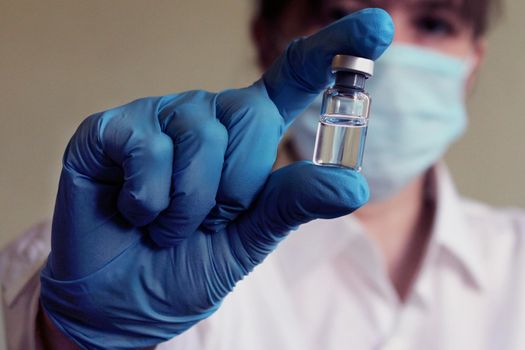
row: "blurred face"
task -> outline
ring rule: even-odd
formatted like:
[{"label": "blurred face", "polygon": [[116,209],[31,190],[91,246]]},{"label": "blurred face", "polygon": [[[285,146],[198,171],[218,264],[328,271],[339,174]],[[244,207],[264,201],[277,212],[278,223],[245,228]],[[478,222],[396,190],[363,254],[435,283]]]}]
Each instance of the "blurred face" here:
[{"label": "blurred face", "polygon": [[[368,84],[368,91],[375,97],[373,124],[371,119],[369,132],[375,136],[367,139],[366,154],[363,165],[363,173],[367,178],[371,191],[371,202],[384,200],[399,192],[412,181],[420,176],[441,158],[451,144],[461,136],[466,126],[465,97],[471,89],[484,52],[484,39],[474,36],[474,24],[464,19],[461,0],[329,0],[317,1],[317,8],[313,9],[307,0],[293,0],[276,25],[270,26],[255,22],[253,35],[258,47],[261,66],[265,68],[285,49],[290,41],[297,37],[310,35],[333,22],[353,12],[370,7],[382,8],[390,14],[395,26],[394,46],[376,66],[377,75]],[[315,140],[320,107],[312,104],[312,109],[307,109],[300,118],[301,123],[295,123],[290,135],[296,150],[302,159],[308,159],[313,151],[313,143],[307,140]]]},{"label": "blurred face", "polygon": [[[466,87],[469,91],[485,50],[485,43],[483,38],[475,38],[473,34],[473,27],[462,18],[460,11],[461,0],[328,0],[322,1],[317,17],[313,18],[309,15],[306,0],[294,0],[286,10],[279,24],[279,28],[274,32],[273,41],[274,48],[265,48],[269,43],[264,40],[258,40],[256,31],[254,35],[260,51],[267,49],[276,53],[283,51],[288,42],[297,37],[309,35],[352,12],[369,7],[377,7],[385,9],[392,16],[395,26],[395,43],[400,43],[416,45],[441,52],[455,57],[470,57],[474,63],[472,72],[468,80]],[[271,62],[276,57],[270,57],[263,61],[263,68]]]},{"label": "blurred face", "polygon": [[473,28],[460,17],[460,3],[440,0],[415,0],[397,1],[379,0],[375,1],[357,0],[332,0],[325,3],[323,14],[327,18],[336,18],[365,7],[380,7],[388,11],[394,21],[396,31],[394,41],[400,43],[410,44],[423,46],[456,56],[465,56],[473,53],[476,48],[476,42],[473,38]]}]

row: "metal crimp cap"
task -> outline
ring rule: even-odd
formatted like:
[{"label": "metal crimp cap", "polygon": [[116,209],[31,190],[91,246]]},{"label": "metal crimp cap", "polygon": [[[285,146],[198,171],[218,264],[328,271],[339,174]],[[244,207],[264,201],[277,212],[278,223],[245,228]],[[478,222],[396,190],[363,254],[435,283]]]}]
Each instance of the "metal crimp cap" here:
[{"label": "metal crimp cap", "polygon": [[331,68],[333,73],[340,71],[354,72],[364,74],[368,78],[373,76],[374,68],[374,61],[372,60],[354,56],[346,55],[336,55],[333,59]]}]

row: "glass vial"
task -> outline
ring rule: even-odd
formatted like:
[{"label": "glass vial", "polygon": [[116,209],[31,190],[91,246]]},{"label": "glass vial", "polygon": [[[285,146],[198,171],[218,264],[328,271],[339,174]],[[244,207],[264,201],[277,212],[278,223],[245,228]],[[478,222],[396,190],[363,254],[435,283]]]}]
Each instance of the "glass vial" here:
[{"label": "glass vial", "polygon": [[313,162],[318,165],[347,167],[357,171],[361,170],[366,137],[371,99],[364,89],[366,80],[373,75],[374,61],[363,58],[345,55],[336,55],[332,62],[332,71],[335,75],[335,84],[326,90],[323,96],[323,100],[317,133],[313,158]]}]

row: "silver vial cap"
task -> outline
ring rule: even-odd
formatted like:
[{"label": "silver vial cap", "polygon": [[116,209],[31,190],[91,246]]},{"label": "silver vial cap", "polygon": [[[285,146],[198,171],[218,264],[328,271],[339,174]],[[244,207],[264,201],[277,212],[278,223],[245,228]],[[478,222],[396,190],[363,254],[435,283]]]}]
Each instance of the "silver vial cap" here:
[{"label": "silver vial cap", "polygon": [[364,74],[367,78],[372,76],[374,71],[374,61],[372,60],[354,56],[346,55],[336,55],[332,61],[332,69],[331,67],[333,73],[340,71],[344,71],[353,72]]}]

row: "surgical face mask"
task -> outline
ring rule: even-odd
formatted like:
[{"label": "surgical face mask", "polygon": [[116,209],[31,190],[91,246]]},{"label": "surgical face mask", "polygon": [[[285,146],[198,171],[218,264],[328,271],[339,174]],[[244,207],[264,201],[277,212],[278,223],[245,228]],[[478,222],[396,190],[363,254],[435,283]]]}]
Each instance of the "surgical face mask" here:
[{"label": "surgical face mask", "polygon": [[[457,58],[414,46],[393,44],[375,64],[374,78],[367,82],[367,90],[373,98],[363,164],[363,172],[369,183],[372,201],[384,200],[397,193],[411,181],[424,172],[444,155],[447,149],[466,129],[467,122],[464,93],[467,78],[472,66],[470,60]],[[305,111],[290,128],[291,137],[299,156],[304,159],[311,159],[313,152],[321,101],[320,96]]]}]

